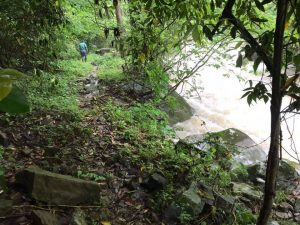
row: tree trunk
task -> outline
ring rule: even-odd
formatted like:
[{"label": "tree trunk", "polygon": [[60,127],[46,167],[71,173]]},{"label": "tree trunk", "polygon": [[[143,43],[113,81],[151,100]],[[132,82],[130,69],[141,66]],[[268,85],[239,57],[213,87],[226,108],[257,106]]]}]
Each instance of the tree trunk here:
[{"label": "tree trunk", "polygon": [[125,33],[125,31],[123,25],[123,15],[119,0],[113,0],[113,4],[115,8],[115,11],[117,23],[120,34],[119,41],[119,51],[121,55],[121,57],[124,57],[124,45],[122,37],[123,33]]},{"label": "tree trunk", "polygon": [[283,43],[284,27],[286,15],[288,4],[288,0],[278,0],[277,5],[277,11],[276,28],[274,36],[274,45],[273,66],[273,70],[269,72],[271,72],[272,78],[272,87],[271,110],[271,126],[270,145],[267,164],[266,179],[264,194],[264,199],[263,203],[257,223],[257,225],[267,225],[268,220],[271,213],[274,199],[276,192],[276,185],[277,175],[279,164],[280,137],[280,113],[282,100],[281,87],[281,67],[282,59]]},{"label": "tree trunk", "polygon": [[113,4],[115,8],[115,12],[117,21],[117,24],[120,30],[121,29],[123,28],[123,19],[122,10],[120,6],[119,0],[113,0]]}]

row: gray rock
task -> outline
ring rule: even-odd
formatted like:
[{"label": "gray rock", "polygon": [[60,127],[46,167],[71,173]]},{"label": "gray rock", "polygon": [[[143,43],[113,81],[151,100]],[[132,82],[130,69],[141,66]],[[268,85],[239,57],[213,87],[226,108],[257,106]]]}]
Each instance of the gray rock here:
[{"label": "gray rock", "polygon": [[199,215],[202,211],[205,203],[198,194],[198,189],[194,187],[190,187],[187,191],[183,192],[183,193],[179,199],[178,204],[179,202],[179,204],[183,210],[184,211],[194,217],[195,216]]},{"label": "gray rock", "polygon": [[295,179],[299,180],[300,178],[300,177],[293,163],[293,162],[286,160],[281,160],[279,166],[278,176],[277,178],[279,182],[282,181],[291,180],[295,180]]},{"label": "gray rock", "polygon": [[67,204],[75,205],[81,203],[92,203],[100,201],[100,187],[98,183],[79,179],[64,175],[54,173],[46,171],[36,167],[31,167],[22,171],[16,175],[16,183],[22,185],[30,195],[34,199],[52,204],[56,204],[60,205]]},{"label": "gray rock", "polygon": [[284,203],[280,203],[277,208],[278,208],[278,210],[282,212],[286,212],[293,211],[293,206],[286,202],[282,202]]},{"label": "gray rock", "polygon": [[247,170],[248,174],[248,179],[253,182],[257,180],[257,178],[261,178],[264,179],[265,177],[266,171],[266,167],[265,162],[258,162],[258,163],[248,166]]},{"label": "gray rock", "polygon": [[59,225],[60,223],[57,215],[51,213],[47,211],[38,210],[34,210],[32,213],[33,225]]},{"label": "gray rock", "polygon": [[283,212],[275,211],[274,214],[277,218],[284,220],[288,219],[292,219],[293,217],[293,216],[292,212]]},{"label": "gray rock", "polygon": [[148,189],[153,191],[154,190],[159,190],[163,189],[166,185],[167,183],[167,179],[161,175],[157,173],[153,173],[143,184],[142,182],[142,186]]},{"label": "gray rock", "polygon": [[263,193],[260,191],[256,190],[251,186],[245,183],[232,183],[233,185],[232,189],[234,194],[243,196],[251,200],[256,201],[260,201],[262,199]]},{"label": "gray rock", "polygon": [[252,165],[259,162],[266,161],[267,156],[265,152],[262,149],[262,148],[257,145],[248,135],[237,129],[231,128],[227,129],[216,133],[222,137],[222,138],[225,142],[229,143],[231,146],[235,146],[239,152],[239,154],[238,154],[234,157],[236,161],[245,165]]},{"label": "gray rock", "polygon": [[203,211],[205,203],[198,194],[198,189],[195,185],[191,185],[191,187],[180,195],[167,209],[164,214],[166,219],[173,220],[178,219],[181,213],[189,214],[192,218],[197,216]]},{"label": "gray rock", "polygon": [[226,212],[232,212],[233,208],[235,204],[235,199],[231,196],[225,196],[217,194],[216,193],[215,202],[215,206],[220,209],[224,210]]},{"label": "gray rock", "polygon": [[188,136],[184,138],[179,140],[176,144],[176,149],[186,149],[184,150],[192,149],[196,150],[205,151],[207,150],[206,145],[203,141],[205,136],[200,134],[198,134],[194,135]]},{"label": "gray rock", "polygon": [[160,109],[168,114],[168,118],[170,125],[173,125],[179,122],[182,122],[189,119],[193,116],[193,111],[191,107],[182,96],[181,96],[176,92],[174,92],[170,95],[175,99],[177,106],[178,107],[170,107],[167,103],[162,105]]},{"label": "gray rock", "polygon": [[194,183],[196,182],[192,183],[189,189],[193,190],[197,190],[197,193],[206,204],[211,206],[214,205],[215,201],[215,197],[213,192],[211,188],[204,184],[199,182],[200,183]]}]

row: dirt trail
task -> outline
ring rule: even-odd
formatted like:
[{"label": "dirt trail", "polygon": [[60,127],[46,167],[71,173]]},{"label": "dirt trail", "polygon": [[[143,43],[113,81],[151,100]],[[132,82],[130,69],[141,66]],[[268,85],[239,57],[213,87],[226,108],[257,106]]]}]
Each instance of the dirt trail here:
[{"label": "dirt trail", "polygon": [[65,113],[57,111],[35,111],[25,117],[17,117],[12,120],[10,128],[1,120],[1,127],[5,127],[2,131],[7,134],[10,143],[14,151],[8,153],[4,156],[7,163],[6,177],[8,181],[8,192],[0,196],[12,202],[12,209],[8,214],[0,216],[0,224],[6,225],[15,224],[29,225],[33,223],[31,210],[37,209],[54,212],[65,218],[69,218],[73,211],[81,206],[67,206],[63,207],[49,206],[45,203],[39,203],[34,201],[27,196],[23,189],[15,185],[15,174],[23,168],[32,165],[36,165],[43,169],[57,173],[69,175],[89,180],[95,180],[99,179],[102,186],[101,198],[99,208],[83,206],[82,209],[85,213],[88,224],[102,224],[107,221],[114,225],[123,224],[161,224],[158,215],[147,207],[151,199],[149,194],[139,186],[143,179],[141,169],[133,166],[130,160],[123,157],[120,153],[120,144],[115,138],[113,127],[107,119],[110,116],[105,114],[105,104],[111,98],[123,104],[129,104],[130,96],[121,96],[116,82],[99,81],[96,76],[97,72],[96,65],[92,72],[86,77],[77,81],[76,85],[80,86],[78,101],[81,108],[85,113],[83,118],[79,120]]}]

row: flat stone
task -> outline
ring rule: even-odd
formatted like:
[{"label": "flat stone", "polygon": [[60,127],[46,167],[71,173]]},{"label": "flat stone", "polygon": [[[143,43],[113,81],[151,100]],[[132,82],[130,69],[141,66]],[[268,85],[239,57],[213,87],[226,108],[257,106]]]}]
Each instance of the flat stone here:
[{"label": "flat stone", "polygon": [[284,203],[280,203],[278,206],[278,210],[280,210],[282,212],[286,212],[293,211],[293,206],[286,202],[282,202]]},{"label": "flat stone", "polygon": [[288,219],[292,219],[293,218],[293,214],[290,212],[283,212],[275,211],[274,213],[277,218],[285,220]]},{"label": "flat stone", "polygon": [[43,170],[39,168],[35,167],[31,167],[22,171],[16,175],[16,183],[24,187],[31,197],[39,201],[48,202],[46,203],[53,204],[62,205],[67,204],[76,205],[82,203],[90,203],[99,202],[100,198],[100,187],[98,183],[79,179],[64,175],[58,174]]},{"label": "flat stone", "polygon": [[34,210],[32,213],[33,225],[59,225],[60,223],[58,218],[57,215],[51,213],[47,211],[39,210]]}]

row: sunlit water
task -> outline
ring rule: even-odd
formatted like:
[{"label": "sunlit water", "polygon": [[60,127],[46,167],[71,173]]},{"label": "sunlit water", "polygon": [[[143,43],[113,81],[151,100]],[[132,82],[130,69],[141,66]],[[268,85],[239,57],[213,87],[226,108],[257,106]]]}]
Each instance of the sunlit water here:
[{"label": "sunlit water", "polygon": [[[236,128],[246,133],[267,152],[269,147],[270,123],[270,103],[265,104],[262,100],[249,106],[245,98],[241,99],[241,97],[244,93],[243,90],[249,86],[245,80],[260,80],[260,76],[255,76],[248,72],[239,68],[235,68],[232,64],[234,64],[236,58],[232,58],[226,66],[218,69],[212,66],[205,66],[200,70],[191,78],[189,83],[197,84],[204,88],[200,96],[187,97],[186,93],[192,86],[185,85],[178,88],[177,92],[183,95],[194,111],[194,115],[188,120],[176,124],[177,134],[180,138],[190,135],[197,134],[202,134],[209,131],[220,131],[229,128]],[[285,122],[282,123],[283,133],[283,146],[288,153],[283,150],[283,157],[294,161],[297,156],[295,152],[295,147],[300,151],[300,142],[299,138],[300,132],[300,115],[286,120],[293,135],[296,147],[291,145],[291,140]],[[288,103],[289,99],[284,99],[283,104],[285,107]],[[244,78],[244,81],[238,80],[237,75],[241,78]],[[223,75],[230,73],[229,77]],[[192,59],[189,64],[193,65]]]}]

